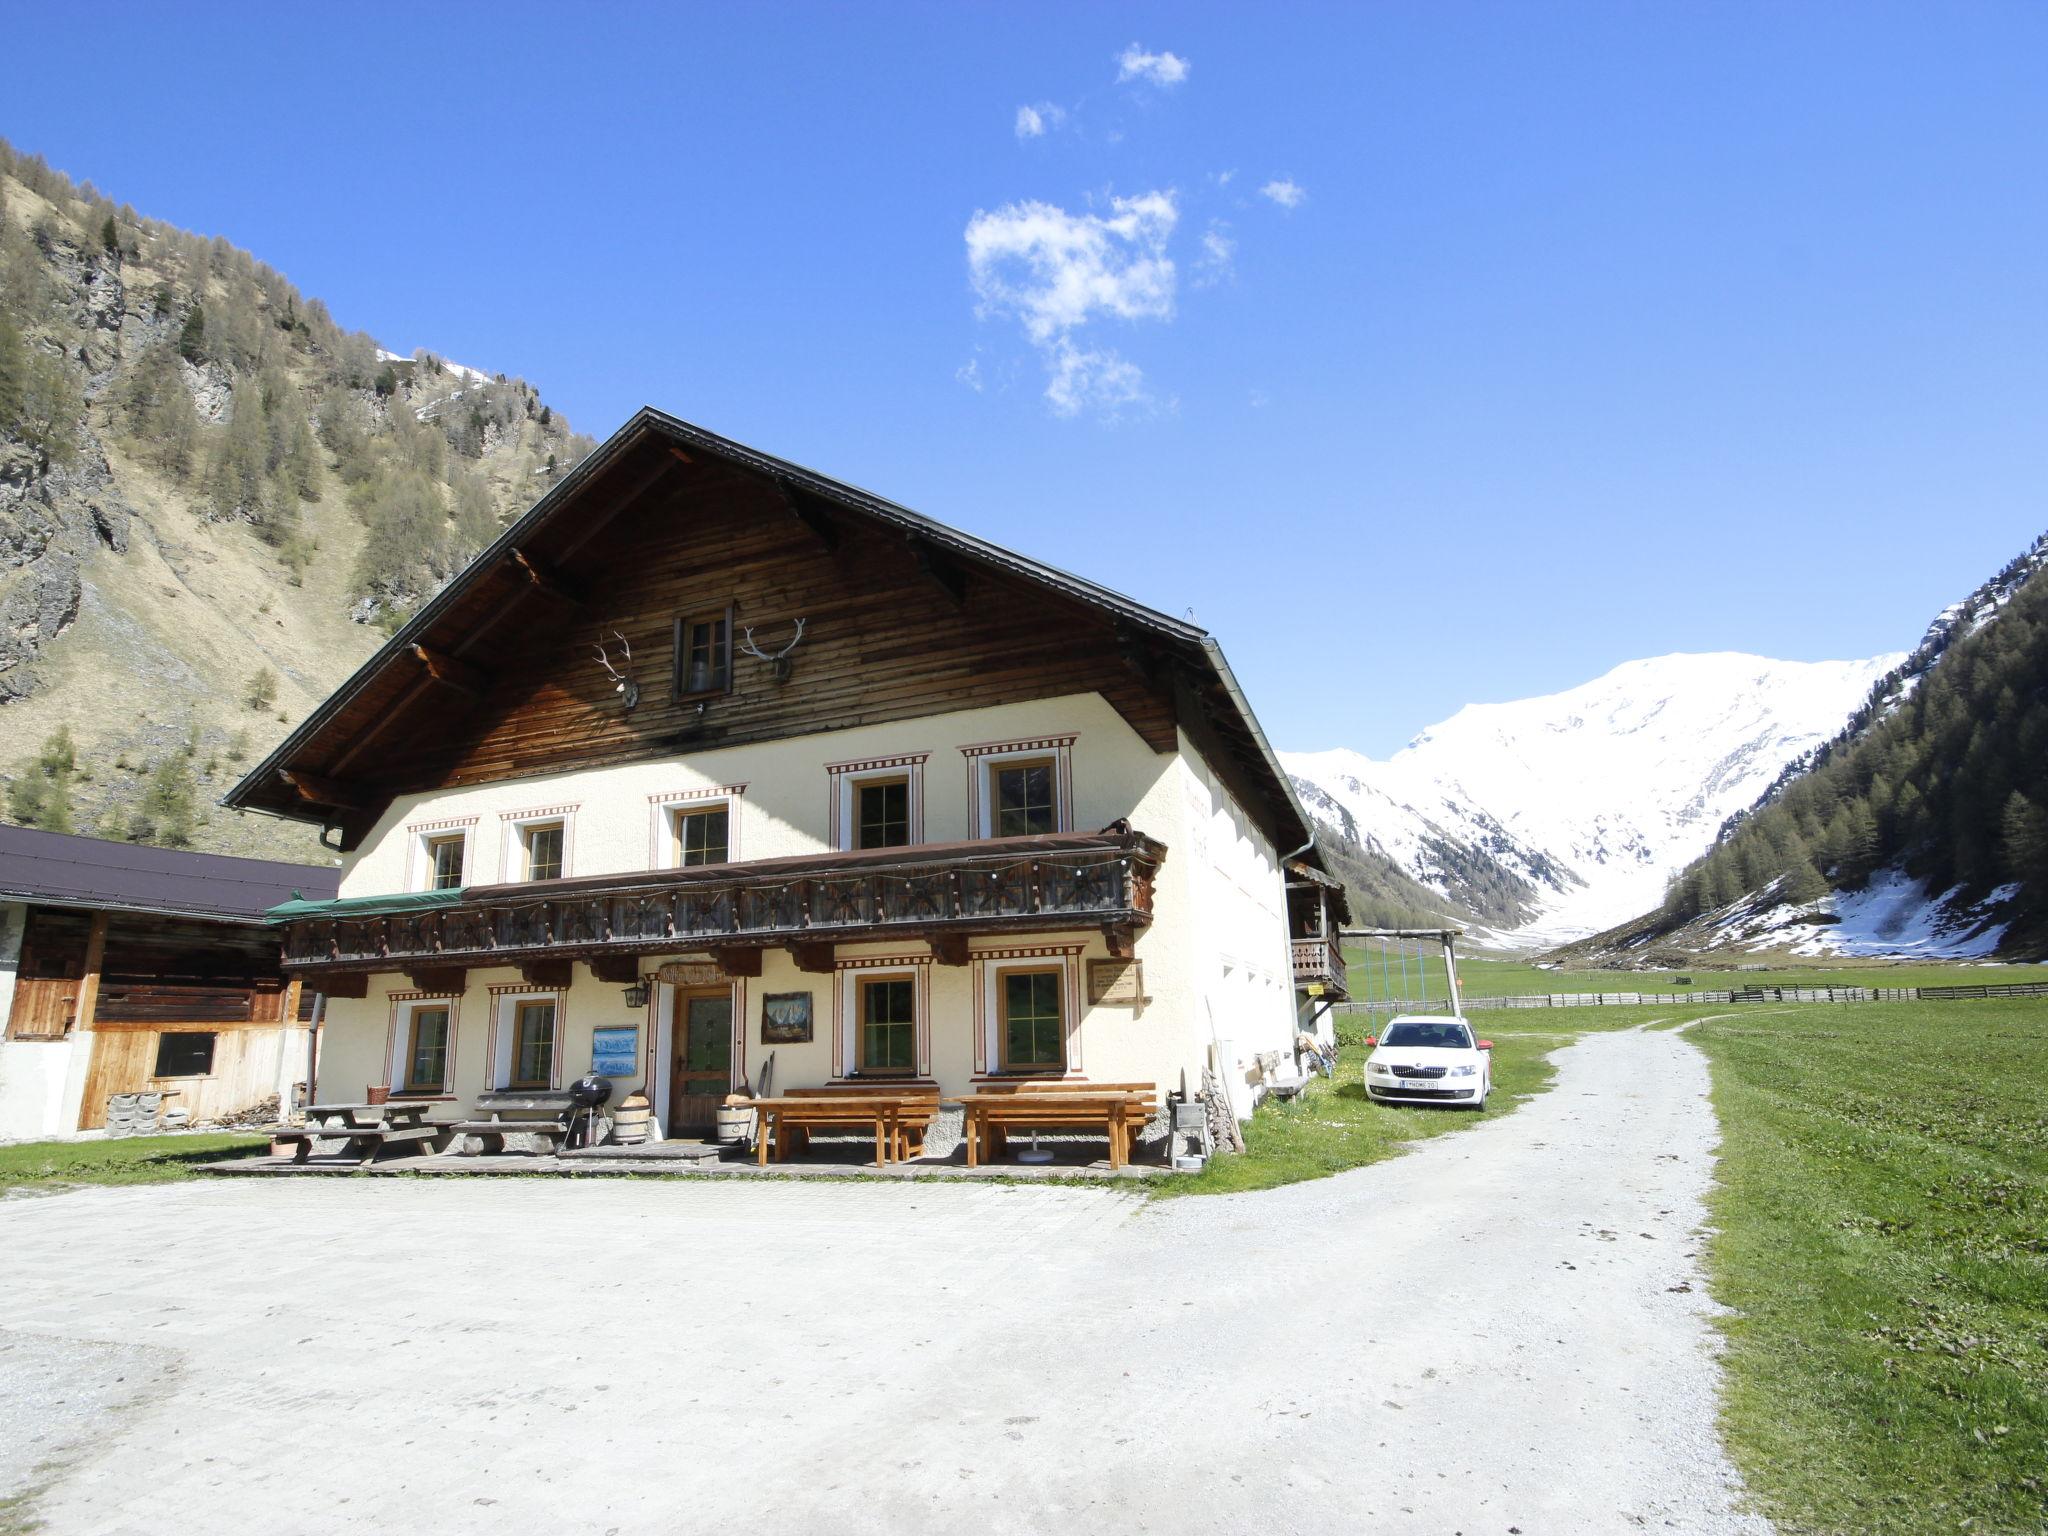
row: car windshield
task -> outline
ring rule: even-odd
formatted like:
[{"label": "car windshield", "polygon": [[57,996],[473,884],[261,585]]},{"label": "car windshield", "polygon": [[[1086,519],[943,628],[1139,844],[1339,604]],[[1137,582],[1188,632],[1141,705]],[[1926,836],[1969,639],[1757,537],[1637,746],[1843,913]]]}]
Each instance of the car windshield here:
[{"label": "car windshield", "polygon": [[1471,1049],[1470,1037],[1465,1025],[1453,1022],[1407,1021],[1392,1023],[1381,1037],[1380,1044],[1385,1046],[1460,1049]]}]

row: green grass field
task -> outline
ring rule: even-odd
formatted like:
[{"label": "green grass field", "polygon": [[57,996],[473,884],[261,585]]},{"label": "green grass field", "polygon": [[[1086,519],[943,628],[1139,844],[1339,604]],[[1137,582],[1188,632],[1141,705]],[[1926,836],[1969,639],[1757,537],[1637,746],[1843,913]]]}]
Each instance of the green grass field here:
[{"label": "green grass field", "polygon": [[0,1147],[0,1193],[34,1188],[55,1189],[87,1184],[135,1184],[167,1182],[195,1177],[197,1165],[239,1155],[252,1155],[268,1146],[267,1137],[235,1134],[190,1134],[95,1141],[49,1141]]},{"label": "green grass field", "polygon": [[[2048,981],[2048,966],[1841,960],[1805,966],[1772,965],[1759,970],[1696,967],[1675,971],[1626,971],[1541,968],[1526,961],[1460,956],[1457,967],[1466,998],[1572,992],[1656,992],[1716,989],[1742,985],[1791,986],[1853,985],[1894,987]],[[1353,1000],[1361,1002],[1384,996],[1380,959],[1355,948],[1347,951]],[[1430,996],[1442,997],[1445,982],[1439,956],[1431,952],[1424,974]],[[1391,961],[1395,995],[1400,995],[1399,962]],[[1679,975],[1692,977],[1691,987],[1674,984]],[[1410,976],[1412,984],[1416,971],[1411,957]]]},{"label": "green grass field", "polygon": [[1688,1033],[1709,1055],[1724,1138],[1710,1252],[1713,1293],[1737,1313],[1724,1324],[1730,1343],[1724,1434],[1753,1491],[1784,1532],[2030,1532],[2048,1529],[2048,1000],[1795,1007],[1702,1023]]}]

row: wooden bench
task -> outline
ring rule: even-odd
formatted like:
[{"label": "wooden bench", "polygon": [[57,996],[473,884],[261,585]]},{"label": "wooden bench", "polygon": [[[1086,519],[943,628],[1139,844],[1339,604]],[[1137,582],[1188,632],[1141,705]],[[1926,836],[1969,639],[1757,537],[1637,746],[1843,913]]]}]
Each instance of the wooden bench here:
[{"label": "wooden bench", "polygon": [[329,1125],[280,1129],[271,1132],[272,1141],[297,1144],[293,1156],[294,1163],[304,1163],[310,1158],[315,1141],[336,1140],[345,1142],[350,1149],[360,1148],[359,1161],[370,1162],[387,1145],[412,1143],[432,1140],[442,1134],[444,1127],[431,1124],[406,1126],[363,1126]]},{"label": "wooden bench", "polygon": [[570,1121],[575,1107],[571,1096],[565,1092],[506,1090],[481,1093],[474,1099],[477,1110],[489,1112],[490,1118],[460,1121],[446,1127],[457,1135],[495,1141],[498,1153],[506,1151],[506,1138],[511,1135],[531,1135],[546,1144],[539,1150],[552,1155],[570,1134]]},{"label": "wooden bench", "polygon": [[1027,1079],[1016,1082],[981,1084],[975,1093],[960,1099],[966,1112],[964,1130],[969,1168],[1000,1158],[1010,1132],[1017,1130],[1062,1130],[1100,1127],[1109,1142],[1109,1162],[1113,1169],[1127,1165],[1134,1136],[1156,1112],[1156,1084],[1059,1079]]},{"label": "wooden bench", "polygon": [[812,1130],[872,1128],[878,1165],[921,1154],[924,1138],[940,1106],[937,1084],[876,1084],[846,1083],[790,1090],[775,1098],[743,1100],[762,1117],[756,1140],[757,1161],[764,1167],[772,1151],[778,1162],[805,1148]]}]

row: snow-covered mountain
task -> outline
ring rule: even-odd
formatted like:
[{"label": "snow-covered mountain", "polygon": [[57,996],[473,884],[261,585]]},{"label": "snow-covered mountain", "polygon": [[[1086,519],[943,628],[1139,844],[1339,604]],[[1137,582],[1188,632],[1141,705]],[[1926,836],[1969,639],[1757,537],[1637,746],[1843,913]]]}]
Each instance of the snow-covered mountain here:
[{"label": "snow-covered mountain", "polygon": [[1383,762],[1346,749],[1282,755],[1307,807],[1325,826],[1390,859],[1424,885],[1469,909],[1493,915],[1505,937],[1529,945],[1557,943],[1607,928],[1656,906],[1670,876],[1707,849],[1727,817],[1750,806],[1790,762],[1832,737],[1902,655],[1839,662],[1788,662],[1735,653],[1673,655],[1625,663],[1590,683],[1558,694],[1506,703],[1469,705]]}]

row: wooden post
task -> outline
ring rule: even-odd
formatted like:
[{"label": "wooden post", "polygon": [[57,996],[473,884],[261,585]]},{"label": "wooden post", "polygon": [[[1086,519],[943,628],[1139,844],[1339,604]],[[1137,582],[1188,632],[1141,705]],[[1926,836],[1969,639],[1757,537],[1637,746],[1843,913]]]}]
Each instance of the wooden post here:
[{"label": "wooden post", "polygon": [[[275,1081],[278,1099],[278,1124],[288,1124],[291,1110],[290,1091],[292,1076],[291,1049],[292,1034],[297,1021],[302,985],[302,979],[295,975],[289,978],[281,998],[278,1040],[279,1058]],[[310,1082],[308,1087],[310,1103]]]},{"label": "wooden post", "polygon": [[[89,1093],[93,1081],[92,1057],[97,1047],[92,1039],[108,924],[108,913],[103,910],[94,912],[91,922],[73,1024],[73,1051],[85,1050],[86,1054],[84,1080]],[[103,1117],[95,1113],[91,1104],[82,1097],[77,1125],[80,1130],[91,1128],[103,1122]]]}]

